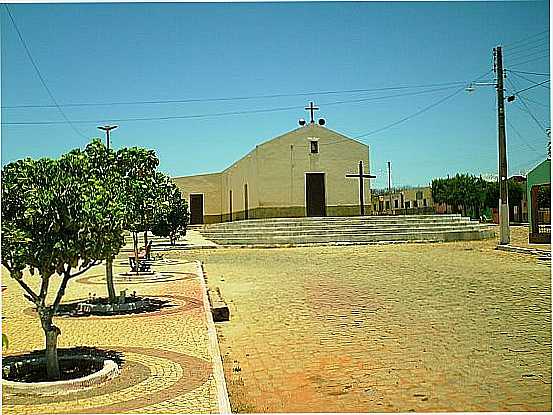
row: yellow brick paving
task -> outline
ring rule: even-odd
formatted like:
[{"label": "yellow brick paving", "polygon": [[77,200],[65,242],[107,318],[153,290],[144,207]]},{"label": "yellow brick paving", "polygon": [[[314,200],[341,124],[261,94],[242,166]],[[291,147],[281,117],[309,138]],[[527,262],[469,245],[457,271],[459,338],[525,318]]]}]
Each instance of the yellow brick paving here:
[{"label": "yellow brick paving", "polygon": [[[171,255],[184,259],[203,259],[210,287],[219,286],[231,309],[231,321],[217,326],[232,407],[237,412],[281,412],[536,411],[551,411],[551,262],[540,261],[534,256],[495,250],[496,240],[470,242],[269,249],[224,249],[196,252],[179,252]],[[525,228],[512,228],[514,244],[526,241]]]},{"label": "yellow brick paving", "polygon": [[[150,371],[150,376],[145,380],[121,390],[98,396],[53,404],[33,405],[33,399],[28,397],[28,405],[10,405],[10,398],[3,392],[2,413],[25,414],[76,412],[82,411],[94,412],[94,408],[111,408],[110,412],[149,413],[205,413],[218,412],[216,386],[212,376],[208,373],[206,380],[179,393],[177,381],[181,381],[190,375],[169,355],[172,351],[189,357],[210,367],[211,359],[208,347],[207,330],[204,311],[201,303],[202,295],[198,277],[189,276],[185,279],[160,283],[129,284],[122,282],[115,284],[118,291],[127,288],[129,293],[136,290],[138,295],[178,295],[194,299],[199,306],[190,307],[179,313],[151,315],[147,317],[129,316],[105,319],[99,318],[56,318],[55,322],[61,328],[62,334],[59,338],[59,347],[85,346],[108,347],[115,350],[122,349],[126,359],[144,364]],[[2,268],[2,283],[9,287],[3,294],[2,314],[5,318],[2,331],[9,337],[9,348],[5,353],[16,354],[43,347],[43,334],[37,317],[24,312],[30,305],[23,297],[19,286],[10,278],[6,270]],[[91,293],[106,297],[105,287],[101,285],[91,285],[72,281],[63,300],[67,302],[80,298],[85,298]],[[187,273],[196,273],[196,263],[183,263],[175,265],[157,267],[156,271]],[[124,350],[138,346],[157,350],[158,356]],[[103,264],[88,271],[82,278],[105,273]],[[168,390],[172,392],[154,402],[148,402],[148,396]],[[144,404],[134,402],[133,408],[125,409],[125,402],[145,398]],[[127,267],[116,266],[115,273],[127,271]],[[177,278],[184,274],[174,273]]]}]

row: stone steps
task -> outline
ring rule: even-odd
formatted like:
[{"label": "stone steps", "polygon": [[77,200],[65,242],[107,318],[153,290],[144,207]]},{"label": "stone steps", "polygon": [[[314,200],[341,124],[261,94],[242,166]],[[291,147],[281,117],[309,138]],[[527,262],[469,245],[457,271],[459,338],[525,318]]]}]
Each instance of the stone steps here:
[{"label": "stone steps", "polygon": [[401,242],[402,241],[445,241],[481,239],[493,237],[495,233],[487,226],[458,215],[414,215],[406,216],[336,217],[312,218],[281,218],[259,219],[204,225],[198,229],[205,238],[221,245],[288,245],[350,243]]},{"label": "stone steps", "polygon": [[[481,229],[481,225],[472,225],[470,226],[438,226],[434,227],[424,226],[394,227],[368,227],[346,228],[335,227],[331,228],[325,227],[315,227],[307,229],[302,229],[292,228],[288,229],[274,228],[269,232],[263,229],[253,228],[241,231],[251,237],[262,237],[268,234],[272,236],[305,236],[325,234],[342,235],[364,235],[373,234],[375,235],[388,233],[437,232],[469,231],[472,230],[477,231]],[[224,238],[229,235],[236,232],[217,230],[206,230],[202,232],[204,237],[211,239]]]}]

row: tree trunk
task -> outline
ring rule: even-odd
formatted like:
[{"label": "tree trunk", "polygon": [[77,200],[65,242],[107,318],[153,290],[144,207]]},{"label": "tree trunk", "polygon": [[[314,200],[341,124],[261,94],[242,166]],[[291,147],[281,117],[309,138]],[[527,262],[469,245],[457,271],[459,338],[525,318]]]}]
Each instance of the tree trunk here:
[{"label": "tree trunk", "polygon": [[138,234],[137,232],[133,232],[133,237],[134,251],[135,257],[136,271],[137,276],[138,274],[138,238],[139,240]]},{"label": "tree trunk", "polygon": [[113,279],[113,258],[110,257],[109,259],[106,259],[106,279],[109,302],[113,304],[117,301],[116,297],[114,284]]},{"label": "tree trunk", "polygon": [[58,380],[60,377],[59,361],[57,351],[57,339],[61,332],[59,328],[52,323],[52,314],[51,310],[44,310],[38,314],[40,314],[41,322],[45,335],[45,354],[46,360],[47,378],[50,380]]},{"label": "tree trunk", "polygon": [[[148,243],[148,239],[147,232],[149,231],[145,231],[144,234],[144,247],[146,250]],[[149,256],[149,252],[145,259],[150,259]]]}]

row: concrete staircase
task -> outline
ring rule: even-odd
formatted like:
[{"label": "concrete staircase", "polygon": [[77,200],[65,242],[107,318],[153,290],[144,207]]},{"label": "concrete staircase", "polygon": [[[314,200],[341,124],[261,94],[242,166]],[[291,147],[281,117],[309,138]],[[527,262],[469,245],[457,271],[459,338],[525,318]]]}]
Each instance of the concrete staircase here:
[{"label": "concrete staircase", "polygon": [[489,226],[481,224],[459,215],[414,215],[412,216],[388,216],[279,218],[247,220],[206,225],[197,228],[205,238],[221,245],[263,245],[267,246],[282,245],[327,244],[359,244],[381,242],[438,241],[475,240],[490,238],[495,235]]}]

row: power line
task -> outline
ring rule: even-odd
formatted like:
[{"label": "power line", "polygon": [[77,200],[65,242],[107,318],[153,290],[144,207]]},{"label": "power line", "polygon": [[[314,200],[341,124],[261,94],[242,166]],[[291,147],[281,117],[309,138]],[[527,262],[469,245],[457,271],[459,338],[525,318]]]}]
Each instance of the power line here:
[{"label": "power line", "polygon": [[58,104],[51,91],[47,85],[37,65],[34,60],[28,47],[23,37],[7,4],[4,4],[6,10],[22,44],[30,61],[36,72],[42,84],[53,102],[65,121],[64,123],[68,123],[75,132],[82,137],[86,138],[86,136],[79,131],[68,118]]},{"label": "power line", "polygon": [[[524,106],[527,112],[539,127],[542,132],[543,130],[544,134],[546,134],[546,130],[545,128],[533,114],[525,102],[523,97],[519,95],[518,96],[520,100],[520,101]],[[517,88],[516,87],[513,81],[509,78],[507,78],[507,80],[511,85],[513,88]],[[538,86],[538,84],[532,87],[524,89],[526,90]],[[516,95],[525,90],[522,90],[517,93],[513,94]]]},{"label": "power line", "polygon": [[536,49],[540,47],[549,46],[549,41],[548,37],[538,41],[538,43],[534,44],[534,46],[524,49],[516,50],[512,52],[506,54],[509,58],[515,55],[522,53],[527,52],[531,50]]},{"label": "power line", "polygon": [[[397,86],[376,88],[326,91],[310,92],[281,94],[229,97],[201,98],[191,98],[164,100],[121,101],[117,102],[76,103],[59,104],[60,107],[74,107],[97,106],[130,105],[155,104],[193,103],[204,102],[231,101],[262,99],[303,96],[342,94],[354,93],[375,92],[390,90],[412,89],[433,87],[462,84],[465,81],[457,81],[453,82],[428,84],[408,86]],[[48,108],[55,107],[55,105],[38,105],[31,104],[27,105],[18,105],[2,106],[1,108],[9,109],[20,108]]]},{"label": "power line", "polygon": [[510,66],[510,67],[523,65],[524,64],[532,62],[543,59],[544,58],[548,58],[549,56],[549,54],[542,56],[532,59],[526,61],[513,64],[508,65]]},{"label": "power line", "polygon": [[[515,76],[520,77],[520,78],[537,86],[539,84],[533,80],[530,79],[516,72],[512,72]],[[543,84],[542,84],[538,86],[540,86],[541,86],[546,89],[550,89],[551,88]]]},{"label": "power line", "polygon": [[[464,85],[462,88],[458,89],[454,92],[447,96],[442,98],[436,102],[416,112],[397,121],[387,125],[381,128],[353,137],[355,139],[368,136],[385,130],[394,126],[402,123],[421,114],[442,103],[448,100],[459,93],[465,89]],[[325,143],[321,143],[321,145],[331,145],[339,143],[348,140],[344,139],[340,139],[332,142]],[[492,70],[490,70],[476,78],[475,81],[478,81],[489,74]]]},{"label": "power line", "polygon": [[546,56],[549,54],[549,49],[545,49],[537,51],[526,55],[520,56],[515,57],[513,60],[514,60],[513,65],[516,65],[518,60],[529,58],[540,54],[546,53],[545,57]]},{"label": "power line", "polygon": [[[81,124],[109,122],[122,122],[145,121],[164,120],[183,119],[204,118],[237,115],[242,115],[260,113],[274,112],[303,109],[303,106],[290,106],[286,107],[282,107],[261,109],[223,112],[186,115],[169,116],[161,117],[146,117],[124,118],[116,118],[96,120],[74,120],[73,123]],[[445,90],[451,89],[455,86],[450,86],[443,88],[412,92],[403,94],[399,94],[388,96],[373,97],[360,99],[348,100],[325,103],[321,105],[335,105],[349,103],[372,101],[410,95],[415,95],[435,92]],[[2,122],[2,125],[49,125],[63,123],[59,121],[24,121],[20,122]],[[456,82],[457,85],[461,82]]]},{"label": "power line", "polygon": [[397,121],[387,125],[383,127],[369,132],[355,136],[354,138],[358,138],[365,137],[372,135],[385,130],[402,123],[415,117],[425,112],[446,101],[450,99],[465,89],[465,87],[461,87],[463,88],[458,89],[453,93],[444,97],[436,102],[416,112]]},{"label": "power line", "polygon": [[[513,95],[517,95],[523,92],[534,88],[538,86],[541,86],[546,83],[550,82],[550,80],[547,80],[540,83],[536,83],[536,84],[530,87],[526,88],[525,89],[514,92]],[[514,85],[511,81],[511,84],[514,88]],[[508,77],[507,79],[509,79]]]},{"label": "power line", "polygon": [[[511,50],[515,49],[520,47],[525,43],[536,37],[540,37],[544,34],[549,32],[549,30],[546,30],[542,31],[518,40],[505,45],[504,44],[504,48],[507,48]],[[515,46],[513,48],[513,45],[517,45]]]},{"label": "power line", "polygon": [[519,71],[515,70],[505,69],[505,71],[514,73],[519,74],[526,74],[544,76],[550,76],[550,73],[540,73],[524,71]]},{"label": "power line", "polygon": [[507,123],[510,127],[516,134],[516,135],[524,145],[528,147],[530,149],[539,154],[542,154],[532,146],[525,140],[524,139],[517,129],[513,126],[511,122],[507,119]]}]

